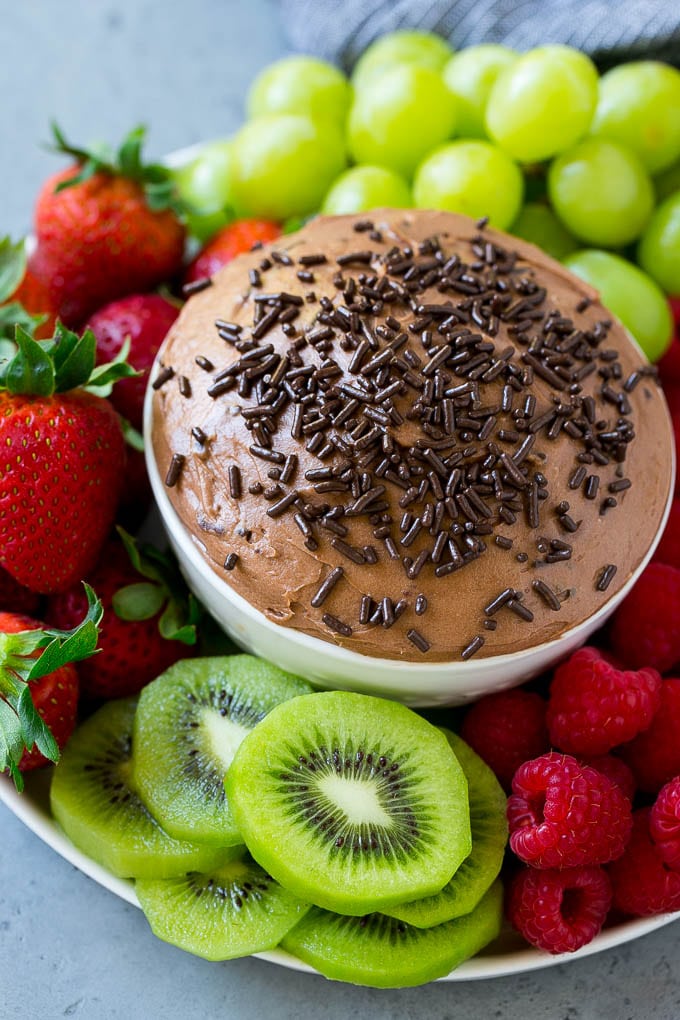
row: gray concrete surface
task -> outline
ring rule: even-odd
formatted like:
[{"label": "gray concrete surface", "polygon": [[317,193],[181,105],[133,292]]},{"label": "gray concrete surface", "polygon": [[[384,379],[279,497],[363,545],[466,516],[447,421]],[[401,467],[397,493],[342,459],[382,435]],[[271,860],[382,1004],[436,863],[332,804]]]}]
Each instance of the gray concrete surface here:
[{"label": "gray concrete surface", "polygon": [[[208,965],[154,939],[140,912],[115,898],[57,856],[0,805],[0,1020],[120,1020],[241,1020],[389,1018],[440,1020],[673,1020],[680,1016],[680,922],[617,950],[549,970],[484,982],[432,985],[421,989],[384,992],[339,985],[252,959]],[[56,117],[73,139],[118,139],[129,126],[143,121],[150,126],[150,152],[155,156],[202,139],[229,133],[240,121],[244,89],[256,70],[284,51],[285,43],[274,5],[266,0],[193,0],[192,4],[169,0],[90,0],[0,0],[0,183],[2,194],[0,232],[17,236],[29,229],[33,198],[43,177],[61,164],[38,146],[47,138],[49,118]]]}]

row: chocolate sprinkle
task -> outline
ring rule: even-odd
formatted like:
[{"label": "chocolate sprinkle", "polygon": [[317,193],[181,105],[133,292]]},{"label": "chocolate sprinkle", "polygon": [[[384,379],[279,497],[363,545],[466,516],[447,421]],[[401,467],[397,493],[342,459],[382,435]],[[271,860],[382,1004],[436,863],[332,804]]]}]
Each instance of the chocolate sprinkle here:
[{"label": "chocolate sprinkle", "polygon": [[322,617],[322,622],[331,629],[336,632],[345,637],[350,637],[353,632],[352,627],[342,621],[336,617],[328,613],[324,613]]},{"label": "chocolate sprinkle", "polygon": [[485,644],[485,639],[480,635],[476,635],[461,652],[461,657],[464,661],[470,658]]},{"label": "chocolate sprinkle", "polygon": [[227,556],[224,562],[224,569],[228,571],[232,571],[235,567],[239,559],[238,553],[230,552]]},{"label": "chocolate sprinkle", "polygon": [[614,577],[617,571],[617,567],[612,564],[608,564],[603,569],[596,585],[596,589],[601,592],[606,591]]},{"label": "chocolate sprinkle", "polygon": [[337,582],[342,578],[344,571],[342,567],[338,566],[333,568],[324,580],[311,600],[311,604],[315,609],[321,606],[328,596]]},{"label": "chocolate sprinkle", "polygon": [[174,487],[178,481],[185,463],[185,458],[183,455],[175,453],[172,457],[165,479],[165,485],[168,487]]},{"label": "chocolate sprinkle", "polygon": [[423,654],[430,650],[430,644],[424,636],[419,631],[414,628],[412,628],[407,631],[407,637],[410,642],[416,646]]}]

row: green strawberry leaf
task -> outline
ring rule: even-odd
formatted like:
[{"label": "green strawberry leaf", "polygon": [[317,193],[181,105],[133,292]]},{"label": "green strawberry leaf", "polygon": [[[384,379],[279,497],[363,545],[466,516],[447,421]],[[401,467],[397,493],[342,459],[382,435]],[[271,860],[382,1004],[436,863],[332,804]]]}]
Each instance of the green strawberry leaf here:
[{"label": "green strawberry leaf", "polygon": [[174,601],[170,601],[159,620],[159,631],[165,640],[176,640],[188,645],[195,645],[197,638],[196,625],[186,623],[186,607]]},{"label": "green strawberry leaf", "polygon": [[55,333],[55,346],[53,354],[55,369],[56,391],[64,392],[84,384],[89,378],[93,369],[96,355],[96,340],[92,331],[87,328],[81,337],[67,329],[58,321]]},{"label": "green strawberry leaf", "polygon": [[159,613],[167,601],[167,593],[162,586],[148,582],[141,582],[125,586],[117,591],[112,598],[112,602],[115,613],[121,619],[131,621],[138,621],[150,619]]},{"label": "green strawberry leaf", "polygon": [[23,789],[23,778],[18,769],[18,764],[24,751],[24,744],[21,724],[16,713],[7,702],[0,699],[0,773],[9,770],[16,787],[20,793]]},{"label": "green strawberry leaf", "polygon": [[24,240],[13,243],[8,235],[0,239],[0,303],[6,301],[15,291],[24,277],[26,269],[26,254]]},{"label": "green strawberry leaf", "polygon": [[17,346],[17,352],[11,360],[0,364],[0,388],[5,388],[12,394],[23,394],[30,393],[40,396],[51,396],[55,389],[55,374],[53,361],[43,345],[37,341],[20,326],[16,326],[14,339]]},{"label": "green strawberry leaf", "polygon": [[88,613],[77,626],[70,630],[61,630],[47,627],[41,632],[43,652],[39,658],[35,660],[24,678],[29,681],[45,676],[66,663],[80,661],[96,653],[100,626],[103,615],[103,607],[92,588],[83,581],[88,603]]},{"label": "green strawberry leaf", "polygon": [[24,744],[29,751],[36,745],[41,753],[49,760],[55,762],[59,760],[59,748],[49,728],[39,714],[35,707],[30,694],[30,689],[27,684],[23,689],[19,699],[17,711],[18,717],[21,724]]},{"label": "green strawberry leaf", "polygon": [[142,157],[142,148],[146,138],[146,128],[142,125],[135,127],[126,137],[116,152],[106,145],[86,149],[71,145],[54,121],[51,126],[54,139],[52,150],[71,156],[80,165],[77,173],[57,185],[57,192],[84,182],[97,172],[128,178],[136,182],[143,188],[148,207],[154,212],[171,209],[180,216],[184,210],[184,203],[179,199],[171,170],[159,163],[144,164]]},{"label": "green strawberry leaf", "polygon": [[162,554],[152,546],[145,546],[143,554],[135,539],[121,527],[117,526],[116,530],[119,535],[130,560],[136,572],[150,580],[165,585],[165,580],[163,571],[166,561]]},{"label": "green strawberry leaf", "polygon": [[[35,745],[48,760],[58,761],[59,750],[52,734],[35,708],[30,693],[30,683],[51,673],[60,666],[89,657],[97,651],[99,628],[103,614],[102,604],[89,585],[84,584],[88,603],[88,611],[83,621],[70,631],[51,628],[0,635],[0,773],[9,769],[18,791],[23,790],[23,781],[18,768],[23,751]],[[34,654],[41,649],[40,655],[35,659]]]},{"label": "green strawberry leaf", "polygon": [[139,431],[135,429],[129,421],[119,414],[119,419],[124,439],[127,445],[139,452],[144,452],[144,441],[143,437]]},{"label": "green strawberry leaf", "polygon": [[21,324],[16,324],[13,338],[16,349],[13,355],[0,362],[0,389],[5,389],[14,394],[30,394],[40,396],[50,396],[55,392],[64,392],[81,386],[98,396],[108,396],[115,381],[140,374],[125,361],[131,347],[128,337],[114,361],[95,367],[96,340],[91,330],[86,329],[82,336],[67,329],[61,322],[57,322],[53,339],[37,341]]},{"label": "green strawberry leaf", "polygon": [[36,329],[47,319],[47,315],[34,315],[30,313],[18,302],[11,302],[5,305],[0,306],[0,341],[11,341],[11,348],[7,347],[7,353],[0,349],[0,360],[6,360],[17,352],[14,342],[15,329],[17,325],[21,326],[29,335],[33,336]]},{"label": "green strawberry leaf", "polygon": [[[120,351],[112,361],[93,367],[84,387],[90,392],[101,397],[108,397],[112,391],[114,383],[121,379],[137,376],[142,374],[126,362],[130,349],[130,338],[126,337]],[[96,349],[96,342],[92,333],[92,338]],[[86,330],[86,334],[92,331]]]}]

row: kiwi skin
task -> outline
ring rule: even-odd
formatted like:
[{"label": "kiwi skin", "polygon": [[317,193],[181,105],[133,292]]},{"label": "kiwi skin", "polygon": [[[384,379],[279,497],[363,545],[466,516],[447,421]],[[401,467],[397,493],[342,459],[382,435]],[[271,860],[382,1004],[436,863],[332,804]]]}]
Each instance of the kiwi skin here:
[{"label": "kiwi skin", "polygon": [[386,909],[387,914],[417,927],[428,928],[468,913],[473,909],[499,874],[503,862],[508,836],[506,812],[506,796],[495,775],[482,759],[458,736],[442,727],[441,732],[445,735],[465,773],[468,782],[472,839],[472,851],[439,894]]},{"label": "kiwi skin", "polygon": [[[243,841],[259,864],[287,889],[319,906],[348,915],[362,915],[440,891],[471,850],[467,785],[463,772],[442,732],[404,706],[384,699],[340,691],[329,691],[300,696],[277,706],[241,743],[226,778],[227,795]],[[353,810],[366,812],[361,822],[349,821],[346,812],[348,797]],[[381,811],[383,822],[374,820]]]},{"label": "kiwi skin", "polygon": [[131,775],[130,747],[136,699],[126,699],[107,703],[77,729],[65,749],[53,776],[50,794],[52,813],[68,837],[84,853],[116,876],[126,878],[169,878],[191,871],[216,867],[238,852],[238,848],[222,848],[201,846],[171,838],[153,818],[137,794]]},{"label": "kiwi skin", "polygon": [[372,914],[365,917],[347,917],[314,908],[282,939],[281,948],[312,966],[329,979],[380,988],[396,988],[417,986],[445,976],[499,936],[503,914],[503,887],[497,879],[470,913],[440,925],[426,929],[416,928],[401,921],[378,914]]}]

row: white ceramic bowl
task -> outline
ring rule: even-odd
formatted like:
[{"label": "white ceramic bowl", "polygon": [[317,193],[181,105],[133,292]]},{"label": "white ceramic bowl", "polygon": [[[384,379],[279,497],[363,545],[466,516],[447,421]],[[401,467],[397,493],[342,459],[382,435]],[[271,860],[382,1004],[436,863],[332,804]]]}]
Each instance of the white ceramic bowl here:
[{"label": "white ceramic bowl", "polygon": [[153,456],[151,437],[151,408],[152,390],[148,389],[145,410],[145,444],[150,481],[163,524],[188,585],[222,627],[240,646],[321,687],[349,690],[391,698],[413,707],[464,704],[487,694],[517,685],[539,674],[583,644],[595,630],[602,626],[631,588],[651,558],[670,511],[673,486],[654,543],[628,582],[591,617],[554,640],[518,652],[485,658],[426,664],[377,658],[349,650],[271,621],[218,576],[204,559],[196,540],[185,527],[174,510]]}]

